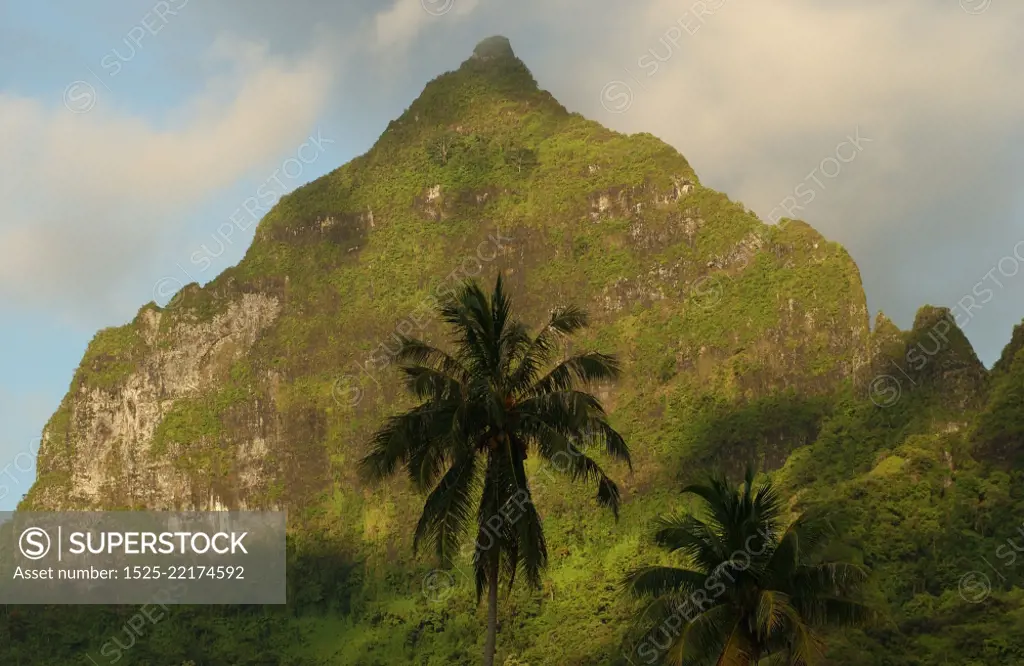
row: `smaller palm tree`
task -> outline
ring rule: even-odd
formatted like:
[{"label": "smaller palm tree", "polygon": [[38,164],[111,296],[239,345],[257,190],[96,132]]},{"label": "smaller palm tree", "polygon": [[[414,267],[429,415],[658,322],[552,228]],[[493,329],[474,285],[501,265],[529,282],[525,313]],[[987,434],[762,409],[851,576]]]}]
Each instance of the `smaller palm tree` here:
[{"label": "smaller palm tree", "polygon": [[782,500],[770,480],[754,486],[754,472],[748,469],[743,486],[735,487],[723,478],[711,479],[708,483],[688,486],[682,492],[700,497],[706,510],[706,516],[676,515],[658,518],[654,538],[657,544],[686,559],[688,568],[652,566],[630,572],[624,582],[628,595],[646,602],[635,618],[638,638],[631,650],[636,663],[704,666],[805,665],[814,663],[824,652],[822,628],[862,623],[869,612],[857,599],[867,573],[859,566],[822,557],[835,532],[833,524],[822,515],[802,514],[786,526]]}]

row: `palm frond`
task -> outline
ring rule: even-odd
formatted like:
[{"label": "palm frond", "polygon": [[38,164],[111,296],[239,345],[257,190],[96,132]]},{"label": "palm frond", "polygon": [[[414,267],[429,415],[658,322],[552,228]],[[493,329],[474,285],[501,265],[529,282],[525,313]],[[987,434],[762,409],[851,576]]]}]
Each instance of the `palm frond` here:
[{"label": "palm frond", "polygon": [[658,596],[673,593],[691,593],[699,589],[703,589],[707,578],[705,573],[672,567],[656,566],[650,566],[634,570],[627,574],[623,582],[624,591],[629,595],[635,598]]},{"label": "palm frond", "polygon": [[760,525],[775,528],[780,521],[784,510],[783,500],[776,487],[770,480],[765,480],[757,489],[751,500],[750,511],[753,521]]},{"label": "palm frond", "polygon": [[513,314],[512,303],[504,289],[502,276],[500,272],[497,277],[493,293],[490,300],[491,308],[491,330],[496,341],[501,340],[502,334],[513,320]]},{"label": "palm frond", "polygon": [[754,658],[754,654],[743,626],[742,621],[738,619],[729,633],[722,647],[722,650],[714,666],[750,666]]},{"label": "palm frond", "polygon": [[459,548],[460,540],[466,529],[472,516],[472,502],[475,498],[473,491],[476,482],[477,462],[474,449],[468,448],[451,466],[426,501],[414,535],[414,551],[418,550],[421,544],[425,542],[434,546],[443,565],[450,565]]},{"label": "palm frond", "polygon": [[828,519],[809,513],[804,513],[796,518],[783,532],[772,555],[770,568],[784,576],[791,576],[802,563],[806,562],[815,555],[837,533],[834,526]]},{"label": "palm frond", "polygon": [[824,644],[822,640],[796,609],[790,608],[786,610],[787,622],[787,651],[790,655],[791,663],[800,666],[808,666],[817,662],[824,652]]},{"label": "palm frond", "polygon": [[511,378],[510,385],[515,392],[523,391],[537,380],[540,369],[551,360],[557,344],[561,340],[586,327],[588,323],[587,313],[573,305],[556,309],[551,314],[549,321],[530,343],[519,346],[515,358],[518,366]]},{"label": "palm frond", "polygon": [[870,607],[859,601],[851,599],[823,595],[808,599],[798,599],[795,605],[801,616],[807,619],[808,624],[814,627],[838,627],[859,626],[874,620],[876,615]]},{"label": "palm frond", "polygon": [[569,336],[587,327],[589,323],[589,318],[586,312],[582,308],[570,305],[558,308],[553,311],[550,319],[545,331],[552,335],[563,337]]},{"label": "palm frond", "polygon": [[653,536],[655,543],[671,552],[675,552],[693,561],[707,573],[711,573],[730,557],[727,547],[714,529],[696,517],[688,515],[667,515],[656,518],[653,525]]},{"label": "palm frond", "polygon": [[547,566],[548,558],[546,543],[540,518],[532,501],[522,506],[523,515],[514,521],[516,529],[516,542],[519,548],[522,568],[528,582],[535,588],[541,585],[541,571]]},{"label": "palm frond", "polygon": [[587,430],[583,436],[584,441],[595,443],[599,445],[603,443],[605,452],[612,457],[626,463],[631,471],[633,470],[631,455],[624,438],[602,417],[595,417],[590,420]]},{"label": "palm frond", "polygon": [[501,373],[503,380],[503,388],[510,393],[517,393],[514,385],[516,372],[522,367],[521,360],[532,343],[532,339],[528,327],[519,320],[505,323],[499,338],[499,353]]},{"label": "palm frond", "polygon": [[640,615],[635,627],[641,631],[640,640],[635,642],[629,653],[636,653],[638,663],[659,663],[680,666],[707,666],[714,663],[721,654],[729,633],[740,619],[731,605],[715,604],[700,610],[689,603],[688,597],[681,599],[675,595],[656,598]]},{"label": "palm frond", "polygon": [[604,412],[598,400],[586,392],[569,390],[527,398],[518,404],[516,411],[523,420],[523,426],[528,430],[534,426],[547,428],[558,432],[567,437],[579,439],[588,433],[593,420],[603,418]]},{"label": "palm frond", "polygon": [[791,604],[789,595],[777,590],[762,590],[759,595],[755,612],[756,630],[758,638],[764,642],[768,642],[783,626],[794,610]]},{"label": "palm frond", "polygon": [[624,438],[608,423],[603,409],[596,397],[581,391],[568,390],[528,398],[519,405],[517,411],[524,419],[524,428],[531,432],[542,425],[578,442],[580,448],[585,450],[594,445],[601,447],[613,458],[625,462],[632,471],[631,454]]},{"label": "palm frond", "polygon": [[515,544],[510,537],[509,525],[499,518],[501,510],[514,494],[514,476],[501,456],[488,455],[484,475],[484,482],[477,514],[477,535],[475,544],[474,563],[478,601],[494,573],[491,568],[501,564],[501,553],[509,553]]},{"label": "palm frond", "polygon": [[490,376],[497,364],[497,339],[494,335],[492,319],[487,297],[475,282],[466,282],[454,290],[439,306],[439,311],[442,321],[450,325],[455,333],[455,343],[460,352],[456,356],[471,372]]},{"label": "palm frond", "polygon": [[406,460],[406,469],[409,480],[418,491],[427,492],[438,480],[445,471],[452,456],[462,453],[466,446],[460,446],[458,440],[450,435],[429,440],[424,439],[410,450]]},{"label": "palm frond", "polygon": [[425,366],[402,366],[401,370],[405,376],[405,386],[408,391],[419,399],[437,402],[462,399],[463,385],[457,380],[441,371]]},{"label": "palm frond", "polygon": [[711,478],[707,483],[687,485],[680,492],[684,495],[694,495],[703,500],[707,517],[704,521],[721,531],[732,524],[737,513],[736,509],[738,502],[736,495],[724,477]]},{"label": "palm frond", "polygon": [[585,464],[594,470],[592,475],[598,477],[598,489],[596,498],[600,506],[611,509],[617,522],[620,515],[621,494],[617,485],[612,479],[605,474],[595,462],[588,458]]},{"label": "palm frond", "polygon": [[[374,434],[370,441],[370,451],[360,462],[360,474],[370,482],[378,482],[393,475],[398,466],[427,451],[436,450],[446,442],[453,426],[453,420],[458,410],[458,405],[451,402],[434,404],[428,403],[388,419],[383,427]],[[433,479],[422,475],[423,469],[416,475],[428,488]]]},{"label": "palm frond", "polygon": [[597,500],[600,505],[611,509],[616,519],[619,517],[620,493],[616,484],[606,474],[597,462],[581,452],[575,444],[561,432],[540,421],[532,420],[524,424],[524,428],[531,436],[541,457],[553,466],[558,471],[569,475],[573,481],[596,481],[598,485]]},{"label": "palm frond", "polygon": [[547,374],[522,392],[527,396],[537,396],[570,390],[581,385],[590,385],[600,382],[617,380],[621,372],[618,361],[614,356],[595,352],[589,352],[568,358],[557,365]]},{"label": "palm frond", "polygon": [[540,518],[533,501],[524,465],[523,453],[526,445],[516,437],[512,437],[508,448],[510,465],[514,475],[516,491],[506,502],[501,515],[503,521],[508,522],[513,528],[512,536],[517,546],[518,562],[531,585],[535,587],[540,587],[540,572],[547,564],[547,549]]},{"label": "palm frond", "polygon": [[806,598],[825,595],[847,595],[857,591],[867,579],[867,571],[861,566],[846,562],[825,562],[811,565],[799,565],[791,576],[790,583],[794,594]]},{"label": "palm frond", "polygon": [[462,384],[468,383],[471,374],[458,360],[447,353],[419,339],[399,335],[400,347],[394,357],[397,364],[408,366],[420,366],[434,370],[448,377],[453,381]]}]

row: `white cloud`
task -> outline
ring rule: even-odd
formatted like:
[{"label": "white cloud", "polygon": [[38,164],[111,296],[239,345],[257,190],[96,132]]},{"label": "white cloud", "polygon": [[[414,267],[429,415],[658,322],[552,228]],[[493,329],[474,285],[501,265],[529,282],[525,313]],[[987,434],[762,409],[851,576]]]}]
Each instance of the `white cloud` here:
[{"label": "white cloud", "polygon": [[472,12],[477,6],[479,0],[396,0],[390,9],[378,13],[374,18],[376,37],[376,48],[381,49],[404,49],[410,45],[418,34],[432,21],[439,21],[452,16],[463,16]]},{"label": "white cloud", "polygon": [[[656,0],[643,15],[634,33],[655,38],[623,40],[642,47],[631,52],[617,49],[619,75],[634,89],[633,107],[619,117],[598,116],[626,129],[650,131],[677,145],[703,172],[742,179],[744,192],[736,192],[765,213],[807,173],[844,136],[859,126],[875,140],[871,178],[896,185],[891,176],[900,174],[899,187],[907,196],[889,198],[886,205],[916,205],[964,175],[948,151],[968,147],[988,133],[1005,134],[1024,118],[1024,94],[1018,60],[1010,57],[1018,47],[1024,14],[1019,7],[993,7],[988,15],[970,16],[953,3],[943,8],[924,2],[844,5],[796,0],[769,4],[699,3],[720,7],[700,22],[687,12],[696,4]],[[694,32],[682,30],[676,46],[658,39],[679,26],[678,18]],[[604,57],[598,66],[615,73]],[[640,83],[621,72],[623,65]],[[637,62],[646,55],[643,69]]]},{"label": "white cloud", "polygon": [[[326,103],[331,79],[329,60],[315,50],[294,62],[270,56],[264,45],[224,37],[206,54],[211,72],[203,90],[169,114],[165,126],[112,109],[101,87],[93,110],[76,114],[63,107],[0,93],[0,244],[5,254],[0,266],[0,301],[47,303],[50,310],[85,311],[109,306],[118,283],[150,259],[178,217],[247,174],[258,173],[308,137]],[[214,68],[227,62],[227,71]]]}]

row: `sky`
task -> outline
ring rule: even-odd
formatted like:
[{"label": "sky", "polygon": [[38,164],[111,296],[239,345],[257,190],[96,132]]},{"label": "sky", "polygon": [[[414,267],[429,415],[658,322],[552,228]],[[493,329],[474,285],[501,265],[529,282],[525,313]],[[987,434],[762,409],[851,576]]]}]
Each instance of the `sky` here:
[{"label": "sky", "polygon": [[[923,303],[950,307],[986,365],[992,365],[1024,310],[1024,106],[1024,4],[1007,0],[925,0],[841,2],[834,0],[635,0],[629,4],[604,0],[289,0],[0,0],[0,453],[0,511],[12,509],[34,481],[34,460],[42,427],[59,404],[88,343],[98,329],[125,324],[149,300],[164,305],[183,284],[208,282],[243,256],[264,208],[238,217],[244,203],[264,184],[280,196],[365,152],[435,75],[457,68],[482,38],[505,34],[540,84],[569,108],[620,132],[651,132],[680,150],[706,184],[742,202],[766,221],[797,216],[848,249],[860,267],[871,313],[881,310],[906,329]],[[233,227],[226,243],[216,235]]]}]

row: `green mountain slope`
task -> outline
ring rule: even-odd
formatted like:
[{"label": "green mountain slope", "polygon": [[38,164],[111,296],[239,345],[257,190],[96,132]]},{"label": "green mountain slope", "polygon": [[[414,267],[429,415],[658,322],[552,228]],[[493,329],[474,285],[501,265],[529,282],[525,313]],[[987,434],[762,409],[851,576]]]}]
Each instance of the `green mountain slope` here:
[{"label": "green mountain slope", "polygon": [[[798,221],[781,228],[766,227],[744,207],[702,186],[683,156],[651,135],[623,136],[569,112],[536,85],[526,68],[502,42],[488,57],[485,43],[460,69],[435,79],[367,154],[282,199],[259,225],[254,243],[242,262],[203,288],[190,284],[164,309],[148,304],[130,326],[100,332],[86,354],[65,403],[46,430],[41,478],[25,506],[73,506],[305,503],[353,486],[346,463],[384,413],[395,408],[395,374],[387,370],[396,332],[422,329],[431,302],[458,279],[506,273],[526,318],[538,320],[553,303],[572,302],[589,308],[597,323],[591,342],[622,353],[630,377],[612,398],[618,405],[664,403],[691,395],[697,387],[729,400],[764,396],[789,387],[823,394],[851,375],[867,334],[866,307],[857,269],[846,252]],[[152,418],[119,431],[121,416],[106,397],[128,394],[154,408]],[[89,447],[102,472],[103,484],[82,481],[81,452]],[[115,424],[106,434],[97,425],[105,410]],[[179,457],[178,468],[161,469],[160,460]],[[133,486],[131,473],[148,480]]]},{"label": "green mountain slope", "polygon": [[[478,658],[483,616],[464,571],[435,572],[429,557],[413,558],[410,536],[423,500],[399,479],[380,490],[361,487],[354,465],[384,417],[407,406],[390,361],[396,333],[438,339],[441,332],[428,310],[457,280],[505,275],[524,320],[540,323],[553,305],[571,303],[587,308],[595,324],[579,344],[619,354],[626,377],[599,394],[634,453],[634,473],[602,459],[620,483],[625,501],[620,523],[597,507],[590,492],[534,465],[535,493],[552,553],[543,590],[518,589],[503,603],[499,650],[511,665],[626,663],[620,644],[630,610],[616,588],[624,570],[662,558],[646,538],[651,518],[677,506],[680,483],[722,467],[735,472],[751,460],[779,478],[800,503],[842,506],[851,549],[873,569],[883,626],[835,637],[831,664],[926,664],[955,648],[963,663],[990,663],[989,655],[1024,655],[1019,626],[1023,606],[1010,578],[982,605],[964,601],[957,584],[1024,514],[1014,470],[985,468],[1014,449],[1022,360],[1001,362],[999,378],[991,379],[946,311],[925,307],[909,333],[880,318],[872,333],[858,269],[846,251],[797,219],[768,227],[742,205],[704,186],[681,154],[651,135],[620,135],[567,110],[538,85],[504,38],[491,38],[457,70],[436,78],[366,154],[283,198],[263,220],[244,260],[204,287],[189,285],[164,308],[148,303],[130,325],[98,333],[43,435],[36,482],[20,509],[161,508],[288,508],[292,539],[288,610],[181,608],[124,656],[125,664],[472,664]],[[3,626],[8,645],[42,664],[69,663],[116,631],[129,609],[23,609]],[[59,621],[75,639],[46,641],[44,627]],[[965,647],[950,641],[975,630]]]}]

